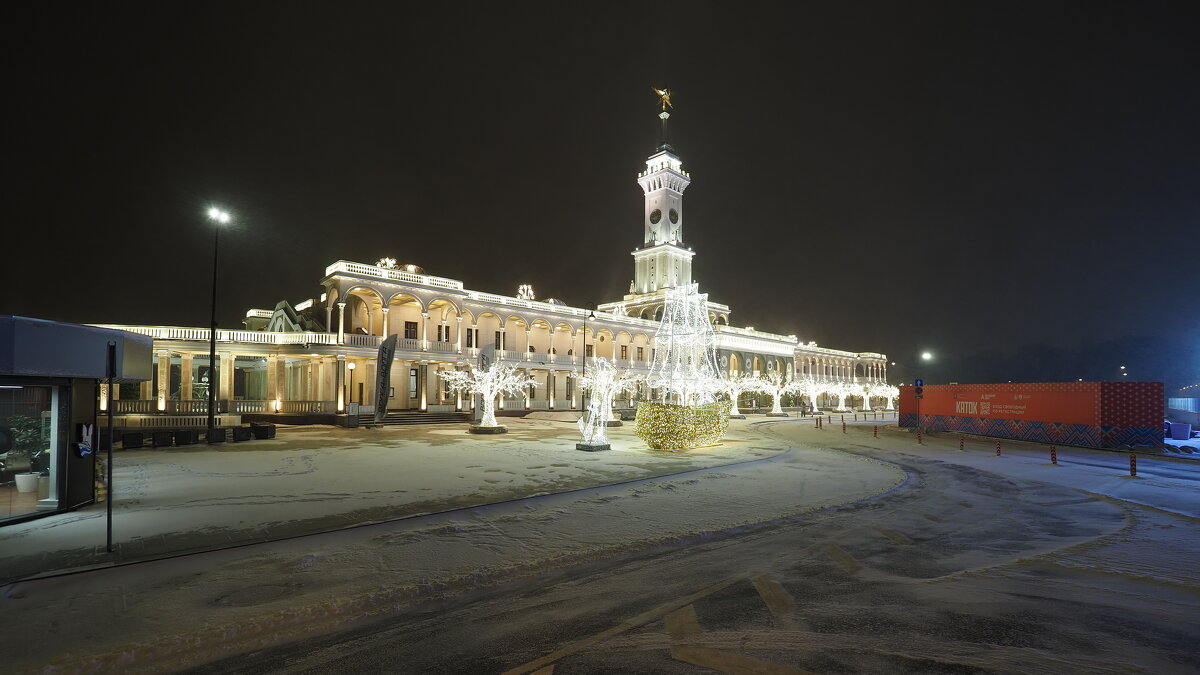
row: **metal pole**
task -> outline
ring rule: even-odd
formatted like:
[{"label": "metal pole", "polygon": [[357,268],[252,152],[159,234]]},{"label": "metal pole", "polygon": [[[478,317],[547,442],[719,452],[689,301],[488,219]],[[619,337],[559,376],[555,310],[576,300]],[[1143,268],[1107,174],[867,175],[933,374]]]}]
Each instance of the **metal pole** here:
[{"label": "metal pole", "polygon": [[115,357],[116,345],[115,341],[109,341],[107,346],[106,363],[107,387],[107,403],[106,410],[108,443],[107,448],[106,475],[106,550],[111,553],[113,549],[112,524],[112,505],[115,493],[112,480],[113,470],[113,447],[114,441],[113,418],[113,382],[115,371]]},{"label": "metal pole", "polygon": [[207,411],[207,425],[208,433],[207,440],[210,444],[213,440],[215,429],[215,393],[217,374],[215,363],[216,355],[216,334],[217,328],[216,311],[218,260],[219,232],[219,225],[214,224],[214,239],[210,327],[209,372]]}]

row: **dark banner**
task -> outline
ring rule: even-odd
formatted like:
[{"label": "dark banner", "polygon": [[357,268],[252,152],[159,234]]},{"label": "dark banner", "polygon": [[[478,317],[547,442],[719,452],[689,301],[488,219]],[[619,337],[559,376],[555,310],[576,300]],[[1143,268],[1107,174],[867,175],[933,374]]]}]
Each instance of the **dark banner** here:
[{"label": "dark banner", "polygon": [[377,359],[377,374],[374,419],[375,423],[381,423],[386,415],[390,389],[390,374],[397,343],[397,334],[392,334],[380,344]]}]

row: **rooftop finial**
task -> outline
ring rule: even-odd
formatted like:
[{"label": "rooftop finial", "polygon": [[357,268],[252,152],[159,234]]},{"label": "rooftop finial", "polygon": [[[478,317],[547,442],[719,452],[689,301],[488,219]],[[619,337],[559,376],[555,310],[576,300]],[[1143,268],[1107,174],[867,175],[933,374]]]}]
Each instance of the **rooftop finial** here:
[{"label": "rooftop finial", "polygon": [[661,108],[661,112],[658,115],[662,122],[657,145],[658,150],[673,151],[669,138],[669,133],[667,128],[667,124],[670,114],[667,110],[669,108],[673,109],[673,105],[671,101],[672,94],[669,88],[665,87],[661,89],[652,87],[652,91],[658,96]]},{"label": "rooftop finial", "polygon": [[660,89],[652,87],[652,89],[659,97],[662,111],[665,112],[668,107],[673,108],[671,101],[671,91],[667,88]]}]

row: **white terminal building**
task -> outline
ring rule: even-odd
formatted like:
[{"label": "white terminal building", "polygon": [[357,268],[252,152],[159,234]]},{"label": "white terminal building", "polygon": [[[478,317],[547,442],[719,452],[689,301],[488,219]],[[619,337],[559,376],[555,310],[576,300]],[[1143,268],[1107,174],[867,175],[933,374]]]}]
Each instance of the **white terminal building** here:
[{"label": "white terminal building", "polygon": [[[500,410],[579,410],[583,402],[569,374],[603,357],[619,368],[645,374],[650,371],[667,289],[693,283],[693,251],[684,240],[684,194],[692,179],[666,138],[666,112],[662,112],[663,136],[636,180],[644,192],[643,238],[633,252],[634,274],[627,296],[592,308],[572,307],[556,299],[536,300],[526,285],[515,296],[468,289],[461,280],[431,275],[419,266],[385,258],[373,264],[339,260],[325,267],[318,295],[295,302],[279,301],[273,309],[249,309],[242,330],[217,330],[217,405],[221,424],[237,423],[242,415],[324,415],[375,411],[378,347],[392,334],[399,338],[390,375],[389,411],[444,413],[469,411],[473,401],[449,391],[436,370],[474,368],[483,347],[495,346],[497,359],[527,372],[537,382],[522,397],[500,401]],[[105,325],[152,337],[156,364],[152,381],[121,386],[113,406],[124,427],[180,426],[191,421],[203,425],[207,409],[209,330],[205,328]],[[887,383],[886,355],[830,349],[786,335],[731,325],[731,307],[709,300],[708,311],[715,334],[719,366],[729,374],[783,371],[787,376],[867,386]],[[644,390],[617,405],[629,406],[654,392]],[[831,406],[837,397],[821,395],[817,406]],[[889,403],[881,398],[870,401],[873,406]]]}]

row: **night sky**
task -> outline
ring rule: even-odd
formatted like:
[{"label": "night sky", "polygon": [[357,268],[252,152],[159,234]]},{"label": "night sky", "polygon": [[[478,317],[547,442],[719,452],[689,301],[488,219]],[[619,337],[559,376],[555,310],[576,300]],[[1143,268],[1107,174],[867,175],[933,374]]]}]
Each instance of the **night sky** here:
[{"label": "night sky", "polygon": [[579,306],[620,299],[633,275],[630,251],[642,243],[642,194],[634,178],[654,149],[657,106],[651,85],[674,90],[673,142],[693,180],[685,196],[685,241],[697,251],[693,274],[712,299],[733,306],[733,322],[849,350],[883,351],[903,365],[925,348],[936,353],[948,379],[1066,379],[1060,358],[1031,371],[1029,351],[1064,354],[1084,379],[1111,379],[1124,358],[1136,377],[1183,385],[1200,381],[1200,23],[1196,3],[798,3],[753,5],[510,3],[417,10],[396,3],[35,3],[9,16],[4,312],[69,321],[204,326],[209,314],[212,231],[202,214],[210,202],[231,210],[237,222],[221,236],[220,324],[237,328],[246,309],[315,296],[326,265],[338,259],[372,262],[386,255],[487,292],[514,294],[519,283]]}]

